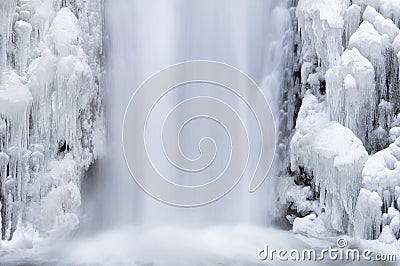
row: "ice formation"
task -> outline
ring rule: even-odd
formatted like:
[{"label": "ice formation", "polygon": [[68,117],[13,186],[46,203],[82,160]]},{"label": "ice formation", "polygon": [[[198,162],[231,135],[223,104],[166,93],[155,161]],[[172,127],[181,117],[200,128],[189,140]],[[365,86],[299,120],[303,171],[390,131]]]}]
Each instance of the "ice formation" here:
[{"label": "ice formation", "polygon": [[339,232],[348,232],[348,226],[353,224],[353,214],[358,192],[361,186],[361,170],[364,163],[367,159],[368,155],[361,141],[354,135],[352,131],[337,122],[333,122],[329,120],[324,107],[324,103],[319,103],[316,97],[309,93],[304,98],[297,119],[296,132],[291,141],[291,165],[292,171],[299,171],[302,167],[308,173],[314,177],[313,181],[320,196],[320,202],[324,209],[325,213],[331,222],[330,227]]},{"label": "ice formation", "polygon": [[374,115],[375,91],[375,80],[374,69],[371,63],[364,57],[360,53],[356,48],[345,51],[331,69],[326,72],[326,94],[327,110],[331,120],[337,121],[349,128],[366,144],[367,135],[372,129],[372,120]]},{"label": "ice formation", "polygon": [[385,18],[389,18],[396,22],[398,24],[400,21],[400,6],[398,2],[398,0],[353,0],[353,3],[361,6],[365,9],[368,5],[372,7],[379,11]]},{"label": "ice formation", "polygon": [[60,237],[74,229],[79,223],[79,211],[81,202],[80,191],[81,176],[98,154],[99,147],[95,147],[95,138],[101,138],[102,130],[102,120],[101,101],[99,91],[102,30],[101,13],[102,2],[82,0],[73,1],[33,0],[10,1],[0,1],[0,177],[1,237],[4,246],[19,246],[30,247],[33,236],[46,237]]},{"label": "ice formation", "polygon": [[382,200],[376,192],[372,192],[363,188],[361,188],[357,201],[355,213],[355,227],[354,225],[355,236],[365,239],[372,239],[376,238],[379,234],[381,222],[381,212]]},{"label": "ice formation", "polygon": [[[334,1],[300,0],[296,12],[302,47],[294,46],[299,48],[300,73],[299,78],[301,84],[295,93],[301,96],[301,106],[297,114],[296,124],[290,146],[291,169],[287,173],[291,176],[282,178],[282,183],[286,189],[281,202],[287,206],[286,217],[293,226],[293,230],[298,233],[314,236],[307,228],[311,226],[321,232],[332,229],[339,232],[345,232],[360,238],[375,239],[385,243],[395,243],[400,236],[400,169],[400,89],[399,84],[400,36],[399,31],[400,6],[398,0],[368,0]],[[319,206],[311,205],[315,200],[319,200]]]},{"label": "ice formation", "polygon": [[391,229],[394,236],[399,236],[399,227],[391,223],[399,223],[399,214],[396,208],[399,208],[400,198],[400,141],[399,128],[395,127],[391,131],[392,138],[397,137],[397,139],[387,148],[372,155],[366,162],[362,172],[363,178],[362,185],[363,189],[359,196],[357,209],[358,217],[356,221],[356,232],[359,237],[370,239],[376,239],[379,235],[380,220],[383,226],[392,224]]},{"label": "ice formation", "polygon": [[310,44],[305,47],[310,48],[310,53],[316,54],[318,59],[318,63],[326,70],[342,52],[342,36],[344,25],[344,21],[343,17],[346,11],[346,0],[322,0],[318,1],[312,0],[300,0],[297,7],[296,14],[298,18],[298,25],[302,35],[303,44],[304,43]]}]

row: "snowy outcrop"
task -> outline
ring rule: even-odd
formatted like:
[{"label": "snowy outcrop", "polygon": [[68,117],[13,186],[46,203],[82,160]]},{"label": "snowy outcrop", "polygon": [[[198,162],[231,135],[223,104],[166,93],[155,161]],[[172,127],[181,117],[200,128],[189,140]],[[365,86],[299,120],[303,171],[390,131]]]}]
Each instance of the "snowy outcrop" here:
[{"label": "snowy outcrop", "polygon": [[370,22],[364,20],[354,34],[350,37],[349,44],[350,49],[354,47],[358,49],[361,53],[373,63],[383,65],[384,63],[384,54],[385,50],[389,47],[389,40],[387,35],[382,36],[379,33]]},{"label": "snowy outcrop", "polygon": [[[294,219],[293,214],[299,204],[292,204],[295,210],[287,209],[288,219],[293,220],[293,229],[297,232],[310,235],[306,225],[320,227],[322,221],[326,228],[348,233],[360,238],[375,239],[385,243],[395,243],[399,237],[400,219],[400,188],[398,167],[400,158],[400,80],[399,76],[400,46],[400,6],[398,0],[369,0],[335,1],[300,0],[297,12],[302,41],[301,53],[301,82],[302,90],[311,90],[316,96],[311,102],[309,94],[305,96],[297,119],[296,130],[291,143],[292,178],[299,192],[311,185],[312,189],[320,189],[316,195],[327,214],[326,219],[319,218],[318,211],[305,213]],[[361,139],[362,144],[354,135]],[[368,158],[367,150],[371,154]],[[316,217],[310,216],[314,212]],[[303,180],[309,180],[304,184]]]},{"label": "snowy outcrop", "polygon": [[[391,228],[395,237],[399,236],[400,228],[393,224],[399,222],[398,212],[394,207],[398,208],[400,201],[400,145],[399,128],[394,128],[390,131],[392,136],[397,136],[397,139],[387,148],[372,155],[366,162],[362,172],[363,178],[362,184],[363,188],[359,196],[357,210],[358,215],[356,231],[358,237],[369,239],[376,239],[380,234],[379,228],[381,220],[384,226],[392,224]],[[396,216],[397,218],[393,221]]]},{"label": "snowy outcrop", "polygon": [[0,180],[1,240],[13,240],[9,243],[3,242],[4,246],[15,245],[21,239],[29,247],[33,237],[60,237],[72,231],[79,223],[81,198],[80,193],[81,180],[84,173],[99,154],[103,130],[102,111],[100,93],[102,26],[101,15],[102,1],[77,0],[73,1],[34,0],[12,1],[0,2],[0,43],[1,47],[0,68]]},{"label": "snowy outcrop", "polygon": [[327,111],[331,120],[340,122],[344,126],[350,128],[365,144],[368,133],[372,131],[373,127],[372,123],[375,110],[376,95],[375,94],[375,78],[374,69],[371,63],[364,57],[360,53],[356,48],[345,51],[331,69],[326,72],[326,93]]},{"label": "snowy outcrop", "polygon": [[350,37],[349,44],[349,48],[357,48],[363,56],[367,58],[372,64],[375,70],[375,96],[376,94],[375,106],[370,106],[376,108],[375,115],[375,119],[370,121],[375,125],[371,132],[370,142],[366,143],[369,150],[376,151],[388,146],[387,137],[396,112],[400,111],[399,92],[399,61],[397,57],[397,37],[399,34],[399,30],[392,20],[383,16],[374,8],[370,6],[366,6],[362,16],[364,20],[354,34]]},{"label": "snowy outcrop", "polygon": [[294,220],[293,227],[293,232],[299,234],[305,235],[309,237],[317,238],[321,236],[322,235],[328,236],[332,233],[326,228],[326,218],[323,214],[319,216],[313,213],[301,218],[297,218]]},{"label": "snowy outcrop", "polygon": [[396,22],[398,24],[400,21],[400,6],[398,2],[398,0],[353,0],[353,3],[362,6],[364,10],[367,6],[370,6],[379,11],[385,18],[389,18]]},{"label": "snowy outcrop", "polygon": [[342,52],[342,35],[344,27],[344,16],[346,9],[346,0],[322,0],[318,1],[312,0],[300,0],[298,4],[296,14],[298,18],[299,28],[301,32],[303,40],[303,43],[309,51],[308,52],[317,56],[319,65],[321,65],[323,69],[327,69]]},{"label": "snowy outcrop", "polygon": [[292,171],[299,171],[302,167],[307,172],[314,177],[315,186],[320,195],[320,204],[324,207],[325,213],[330,221],[331,228],[340,232],[346,232],[353,223],[353,214],[358,193],[361,187],[361,170],[364,163],[367,159],[368,155],[361,141],[354,135],[352,131],[337,122],[333,122],[329,120],[324,107],[324,103],[319,103],[316,97],[308,93],[303,100],[303,103],[298,116],[296,127],[296,132],[291,141],[291,167]]},{"label": "snowy outcrop", "polygon": [[382,212],[381,211],[382,201],[378,194],[362,188],[360,191],[357,201],[355,213],[355,219],[354,228],[355,236],[359,238],[366,239],[375,239],[379,235],[380,229]]},{"label": "snowy outcrop", "polygon": [[4,71],[5,71],[6,66],[7,62],[7,51],[8,41],[10,38],[11,29],[15,13],[16,3],[17,5],[17,0],[9,0],[5,1],[1,1],[0,4],[0,73]]},{"label": "snowy outcrop", "polygon": [[355,4],[353,4],[347,8],[344,17],[344,23],[345,31],[344,29],[345,36],[344,40],[345,44],[345,47],[348,47],[349,43],[349,36],[350,36],[356,31],[359,26],[362,15],[362,10],[360,6]]}]

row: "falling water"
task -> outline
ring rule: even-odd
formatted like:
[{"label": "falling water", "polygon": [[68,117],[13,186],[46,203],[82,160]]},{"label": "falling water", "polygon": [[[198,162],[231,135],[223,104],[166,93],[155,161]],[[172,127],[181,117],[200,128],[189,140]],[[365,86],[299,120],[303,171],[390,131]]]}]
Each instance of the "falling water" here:
[{"label": "falling water", "polygon": [[[150,144],[161,144],[158,139],[162,115],[184,99],[200,95],[213,96],[231,104],[247,122],[250,138],[251,151],[249,165],[239,185],[221,199],[211,204],[194,208],[180,208],[167,205],[156,200],[144,193],[133,180],[126,165],[122,150],[121,136],[124,113],[130,98],[138,86],[151,75],[173,64],[190,60],[212,60],[232,65],[250,76],[262,89],[269,101],[277,121],[279,109],[277,105],[281,79],[281,72],[283,53],[282,44],[289,17],[283,1],[266,1],[262,0],[250,1],[186,1],[182,0],[166,1],[159,0],[141,1],[126,1],[119,0],[106,4],[106,52],[107,56],[106,93],[109,135],[108,142],[108,154],[101,164],[103,168],[94,188],[96,204],[101,204],[102,220],[109,224],[142,225],[146,226],[161,225],[201,227],[210,225],[241,224],[267,224],[267,210],[274,204],[267,199],[272,190],[266,181],[255,193],[248,193],[250,174],[254,171],[260,140],[254,119],[244,103],[234,95],[217,86],[201,84],[192,84],[178,87],[170,95],[166,95],[157,108],[153,110],[154,123],[150,123]],[[209,136],[213,137],[219,148],[214,162],[215,166],[205,175],[197,177],[196,184],[209,181],[211,176],[216,177],[226,164],[227,140],[226,132],[208,121],[197,121],[182,131],[183,152],[195,158],[198,138]],[[170,179],[182,183],[193,184],[189,177],[182,176],[166,165],[156,146],[149,149],[149,155],[153,160]],[[272,179],[273,171],[267,179]]]},{"label": "falling water", "polygon": [[[185,185],[203,184],[218,176],[227,163],[229,149],[228,134],[217,124],[199,119],[183,128],[180,141],[182,152],[190,158],[198,156],[198,141],[203,137],[209,136],[214,139],[218,148],[214,164],[204,175],[185,176],[169,165],[162,154],[160,134],[162,121],[167,113],[180,102],[191,97],[207,95],[221,99],[237,111],[246,124],[250,140],[250,160],[245,173],[238,185],[224,197],[210,204],[192,208],[177,207],[165,204],[153,198],[140,189],[132,177],[125,162],[121,138],[124,113],[133,93],[151,75],[173,64],[191,60],[211,60],[228,64],[246,73],[259,85],[269,102],[277,122],[279,117],[279,97],[281,88],[284,53],[283,43],[290,19],[285,1],[271,0],[204,1],[169,0],[127,1],[106,1],[106,72],[105,93],[108,130],[108,155],[97,163],[97,169],[89,174],[89,180],[85,190],[87,203],[85,207],[86,223],[102,234],[95,242],[96,250],[87,249],[88,245],[83,241],[73,247],[79,256],[84,256],[83,251],[110,254],[109,242],[120,243],[113,249],[122,254],[128,253],[136,259],[154,257],[150,250],[158,249],[161,260],[180,257],[184,254],[195,257],[204,250],[202,245],[223,245],[238,240],[242,243],[232,249],[222,250],[223,257],[242,249],[244,258],[256,259],[254,252],[268,239],[283,237],[273,232],[258,231],[254,226],[267,227],[276,201],[275,188],[273,184],[275,171],[273,167],[265,183],[254,193],[248,193],[250,178],[255,169],[261,142],[257,124],[248,107],[238,97],[222,88],[213,85],[198,83],[180,86],[164,96],[153,110],[149,118],[148,135],[149,155],[154,163],[170,180]],[[283,244],[275,240],[277,246]],[[211,248],[209,253],[216,251]]]}]

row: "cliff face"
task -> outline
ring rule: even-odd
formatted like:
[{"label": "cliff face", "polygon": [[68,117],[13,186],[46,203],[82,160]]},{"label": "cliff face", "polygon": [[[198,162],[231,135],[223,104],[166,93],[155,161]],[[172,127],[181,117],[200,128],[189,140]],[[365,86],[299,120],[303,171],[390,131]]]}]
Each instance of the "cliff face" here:
[{"label": "cliff face", "polygon": [[44,1],[24,0],[8,0],[0,2],[0,167],[1,239],[6,240],[19,238],[27,239],[26,245],[31,245],[30,239],[37,235],[47,237],[68,233],[79,224],[80,186],[82,175],[101,152],[104,131],[100,92],[102,47],[102,1],[76,0],[48,0]]},{"label": "cliff face", "polygon": [[295,232],[316,236],[324,232],[328,234],[340,232],[368,239],[379,239],[384,242],[388,239],[396,239],[399,235],[399,209],[398,200],[400,188],[399,167],[398,161],[400,157],[398,143],[400,94],[399,81],[400,37],[400,12],[398,1],[387,0],[365,1],[361,0],[353,1],[340,0],[330,1],[300,0],[295,10],[298,23],[298,36],[301,40],[301,48],[299,54],[299,74],[302,84],[295,89],[302,100],[300,111],[293,113],[296,122],[290,144],[290,168],[288,175],[282,182],[282,201],[287,207],[287,218],[292,224]]}]

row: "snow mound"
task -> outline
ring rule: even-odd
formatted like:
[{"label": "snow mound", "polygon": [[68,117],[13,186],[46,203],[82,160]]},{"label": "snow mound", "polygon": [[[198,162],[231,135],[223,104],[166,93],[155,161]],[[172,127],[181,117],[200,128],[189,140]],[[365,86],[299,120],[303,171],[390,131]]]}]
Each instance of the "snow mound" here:
[{"label": "snow mound", "polygon": [[394,38],[399,34],[399,30],[396,25],[395,25],[391,19],[387,18],[386,19],[372,7],[371,6],[367,6],[363,14],[363,18],[364,20],[369,22],[374,25],[375,29],[382,35],[387,35],[389,38],[389,42],[393,42]]},{"label": "snow mound", "polygon": [[0,39],[0,74],[1,76],[1,72],[5,71],[7,59],[7,52],[8,40],[10,37],[12,24],[14,16],[14,12],[17,2],[17,0],[9,0],[5,1],[0,1],[0,36],[2,36]]},{"label": "snow mound", "polygon": [[359,27],[354,34],[350,37],[349,44],[350,49],[354,47],[358,49],[364,56],[374,63],[375,62],[379,62],[383,64],[382,60],[384,59],[383,54],[385,49],[389,47],[389,37],[386,35],[381,36],[371,23],[367,21],[363,21]]},{"label": "snow mound", "polygon": [[353,218],[353,213],[358,193],[361,187],[361,182],[362,178],[361,173],[362,166],[367,159],[368,155],[361,141],[355,136],[351,130],[336,122],[329,121],[326,113],[323,108],[323,103],[319,103],[315,96],[309,93],[305,97],[297,119],[296,132],[292,139],[290,146],[291,154],[291,170],[295,171],[303,168],[314,177],[315,184],[320,193],[320,199],[321,205],[325,207],[325,212],[330,221],[333,229],[340,232],[345,232],[348,230],[347,225],[352,224]]},{"label": "snow mound", "polygon": [[303,38],[303,44],[308,46],[317,56],[323,68],[327,68],[342,52],[342,34],[344,27],[344,19],[343,17],[347,8],[345,0],[322,0],[318,1],[308,0],[300,0],[297,7],[296,14],[298,18],[298,25]]},{"label": "snow mound", "polygon": [[378,238],[385,243],[391,242],[391,239],[399,236],[400,226],[400,217],[399,213],[393,206],[399,206],[400,200],[400,137],[398,136],[400,132],[398,128],[393,128],[390,132],[391,138],[397,137],[394,143],[390,144],[388,148],[382,150],[370,156],[366,162],[362,172],[363,179],[361,192],[357,201],[357,211],[358,217],[356,220],[356,236],[366,239],[376,239],[380,234],[379,226],[382,220],[382,226],[387,225],[391,230],[391,237],[387,228],[382,231],[382,236]]},{"label": "snow mound", "polygon": [[355,212],[355,221],[354,226],[355,236],[364,239],[375,239],[379,234],[381,222],[381,217],[382,213],[381,211],[382,201],[378,194],[378,193],[367,190],[368,189],[361,188],[357,201]]},{"label": "snow mound", "polygon": [[82,34],[79,24],[78,20],[69,8],[62,8],[57,14],[53,21],[49,30],[49,35],[52,42],[57,53],[62,56],[66,56],[70,54],[74,54],[76,49],[78,49],[79,39]]},{"label": "snow mound", "polygon": [[380,0],[381,4],[380,8],[379,8],[381,13],[387,18],[393,18],[393,20],[397,22],[397,25],[400,21],[400,6],[398,0]]},{"label": "snow mound", "polygon": [[350,36],[356,31],[359,26],[361,18],[362,10],[360,6],[355,4],[352,4],[352,5],[348,7],[346,11],[344,16],[345,28],[345,38],[344,40],[345,42],[347,48]]},{"label": "snow mound", "polygon": [[324,215],[321,215],[317,217],[315,214],[311,214],[303,218],[297,218],[294,220],[293,227],[293,232],[296,233],[308,236],[309,237],[318,238],[322,235],[326,236],[330,234],[329,230],[325,227]]},{"label": "snow mound", "polygon": [[[363,186],[367,189],[374,191],[390,189],[393,189],[397,186],[400,186],[400,179],[398,178],[400,175],[400,137],[395,142],[389,145],[389,147],[372,155],[367,161],[363,170]],[[394,189],[392,193],[394,196]]]},{"label": "snow mound", "polygon": [[372,118],[374,113],[375,91],[375,78],[374,69],[371,63],[355,48],[345,51],[337,62],[326,73],[326,94],[327,110],[331,120],[337,121],[346,127],[350,128],[355,134],[359,138],[366,144],[367,131],[372,130]]},{"label": "snow mound", "polygon": [[32,96],[28,87],[21,82],[21,78],[16,74],[12,72],[8,72],[3,74],[0,83],[0,113],[7,117],[11,117],[15,118],[20,117],[25,117],[27,111],[29,106],[32,101]]}]

